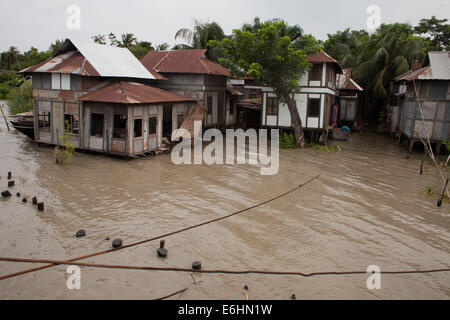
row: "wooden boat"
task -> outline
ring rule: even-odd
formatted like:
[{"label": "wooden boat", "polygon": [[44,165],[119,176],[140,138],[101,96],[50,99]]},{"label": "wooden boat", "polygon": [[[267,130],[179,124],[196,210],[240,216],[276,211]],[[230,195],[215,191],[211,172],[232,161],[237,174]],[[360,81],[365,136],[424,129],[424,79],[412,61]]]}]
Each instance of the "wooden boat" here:
[{"label": "wooden boat", "polygon": [[34,117],[33,112],[29,111],[30,112],[26,112],[11,116],[8,118],[13,118],[15,120],[10,120],[11,125],[17,130],[34,140]]}]

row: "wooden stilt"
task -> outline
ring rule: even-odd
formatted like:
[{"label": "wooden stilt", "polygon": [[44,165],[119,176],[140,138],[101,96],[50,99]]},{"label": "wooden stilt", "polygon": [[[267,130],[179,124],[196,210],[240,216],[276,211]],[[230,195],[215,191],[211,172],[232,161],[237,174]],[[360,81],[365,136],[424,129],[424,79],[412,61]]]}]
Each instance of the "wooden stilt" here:
[{"label": "wooden stilt", "polygon": [[9,123],[8,122],[3,109],[3,104],[0,103],[0,109],[2,114],[7,127],[8,131],[10,131]]}]

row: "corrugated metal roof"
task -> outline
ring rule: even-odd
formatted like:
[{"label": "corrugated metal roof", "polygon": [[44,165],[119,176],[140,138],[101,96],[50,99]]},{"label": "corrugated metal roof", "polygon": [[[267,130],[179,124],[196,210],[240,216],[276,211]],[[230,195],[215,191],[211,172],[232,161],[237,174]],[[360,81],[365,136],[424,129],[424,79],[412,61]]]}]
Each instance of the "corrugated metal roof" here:
[{"label": "corrugated metal roof", "polygon": [[113,82],[83,96],[78,100],[85,101],[107,102],[112,103],[135,104],[149,103],[150,104],[156,103],[177,102],[197,102],[198,100],[194,98],[181,95],[170,92],[157,88],[134,82]]},{"label": "corrugated metal roof", "polygon": [[233,95],[242,96],[243,94],[232,85],[228,83],[227,83],[226,87],[227,91]]},{"label": "corrugated metal roof", "polygon": [[363,91],[363,88],[359,85],[351,78],[352,70],[351,68],[346,68],[348,69],[343,69],[343,73],[342,74],[338,74],[336,75],[337,83],[337,88],[340,90],[352,90]]},{"label": "corrugated metal roof", "polygon": [[322,51],[318,51],[313,55],[308,55],[306,58],[307,61],[311,63],[334,63],[338,68],[339,73],[343,73],[342,68],[338,62],[328,54],[326,52]]},{"label": "corrugated metal roof", "polygon": [[131,52],[126,48],[122,48],[94,43],[90,43],[66,39],[60,49],[55,56],[39,64],[26,69],[20,72],[51,72],[72,73],[93,76],[134,78],[145,79],[159,79],[155,72],[149,72]]},{"label": "corrugated metal roof", "polygon": [[206,49],[193,49],[191,50],[158,51],[150,51],[141,61],[144,66],[149,70],[158,72],[159,73],[182,73],[205,74],[219,75],[229,77],[231,76],[227,69],[212,61],[206,58]]},{"label": "corrugated metal roof", "polygon": [[25,73],[32,72],[42,72],[65,73],[78,74],[82,75],[91,76],[100,76],[96,69],[86,60],[80,52],[76,51],[68,51],[70,52],[63,53],[59,55],[46,60],[41,63],[21,71],[21,72]]},{"label": "corrugated metal roof", "polygon": [[413,71],[409,71],[406,73],[395,78],[394,80],[399,81],[403,80],[408,81],[417,80],[450,80],[450,51],[429,51],[428,54],[429,66]]}]

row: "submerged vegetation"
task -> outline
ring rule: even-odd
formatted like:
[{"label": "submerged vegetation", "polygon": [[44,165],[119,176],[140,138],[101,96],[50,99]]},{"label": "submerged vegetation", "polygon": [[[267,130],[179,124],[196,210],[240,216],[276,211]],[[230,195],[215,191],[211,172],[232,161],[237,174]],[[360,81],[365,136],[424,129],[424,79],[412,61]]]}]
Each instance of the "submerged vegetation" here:
[{"label": "submerged vegetation", "polygon": [[62,143],[56,146],[55,149],[55,155],[56,163],[59,164],[69,164],[75,152],[75,145],[71,143],[70,142],[72,134],[69,121],[66,121],[65,129],[64,131],[64,135],[58,139],[62,140]]},{"label": "submerged vegetation", "polygon": [[[426,189],[426,194],[434,199],[439,199],[441,196],[441,192],[435,190],[435,187],[431,186],[427,186]],[[448,203],[450,203],[450,200],[446,194],[444,194],[443,201],[443,202]]]},{"label": "submerged vegetation", "polygon": [[321,145],[314,143],[312,143],[311,146],[314,150],[327,151],[325,152],[336,151],[340,151],[342,150],[341,146],[337,145]]},{"label": "submerged vegetation", "polygon": [[279,137],[279,144],[280,148],[294,148],[296,147],[295,138],[293,134],[292,133],[286,134],[288,133],[284,133],[283,135]]}]

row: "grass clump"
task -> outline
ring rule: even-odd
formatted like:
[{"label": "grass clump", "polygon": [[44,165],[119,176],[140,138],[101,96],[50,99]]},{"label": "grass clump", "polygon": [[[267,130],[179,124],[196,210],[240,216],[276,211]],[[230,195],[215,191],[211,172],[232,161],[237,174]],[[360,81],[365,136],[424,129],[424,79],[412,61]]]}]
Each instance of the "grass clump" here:
[{"label": "grass clump", "polygon": [[283,135],[279,137],[279,146],[282,148],[296,148],[296,142],[295,137],[291,132],[290,134],[284,133]]},{"label": "grass clump", "polygon": [[314,150],[327,151],[325,152],[336,151],[340,151],[342,150],[341,146],[337,145],[330,145],[332,146],[326,145],[321,145],[314,143],[312,143],[311,146]]},{"label": "grass clump", "polygon": [[63,136],[58,138],[63,141],[62,142],[61,144],[55,147],[55,153],[56,163],[59,164],[69,164],[75,152],[75,145],[70,143],[71,136],[72,134],[69,121],[66,121],[66,124]]},{"label": "grass clump", "polygon": [[[442,194],[438,191],[435,191],[435,190],[433,186],[427,186],[426,188],[426,192],[425,192],[428,196],[433,198],[434,199],[439,199],[441,195]],[[446,193],[445,195],[444,193],[443,202],[448,203],[450,203],[450,201]]]}]

